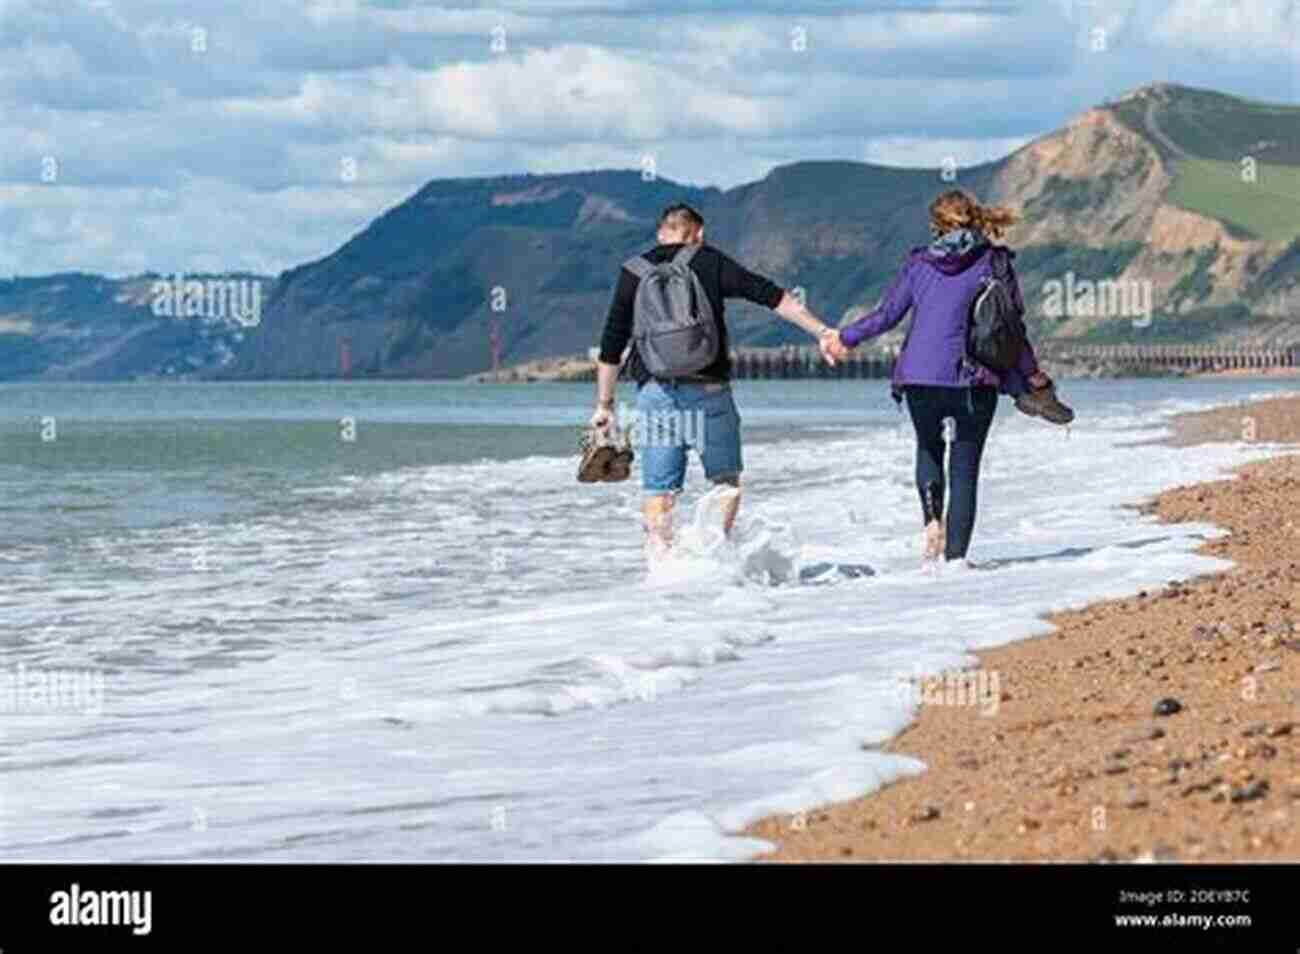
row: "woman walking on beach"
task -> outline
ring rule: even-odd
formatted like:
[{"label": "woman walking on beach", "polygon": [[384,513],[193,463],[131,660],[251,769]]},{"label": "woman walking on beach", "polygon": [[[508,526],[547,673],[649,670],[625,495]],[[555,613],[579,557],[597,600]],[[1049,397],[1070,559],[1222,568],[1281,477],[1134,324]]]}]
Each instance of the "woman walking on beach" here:
[{"label": "woman walking on beach", "polygon": [[[972,305],[996,267],[1004,278],[1016,307],[1023,313],[1023,299],[1011,263],[1015,252],[994,243],[1018,218],[1010,209],[983,206],[965,192],[954,190],[942,194],[929,206],[932,245],[913,250],[875,310],[844,328],[826,347],[831,357],[841,357],[864,341],[894,328],[911,310],[915,316],[893,370],[892,393],[896,401],[906,401],[917,437],[916,481],[926,528],[926,559],[964,560],[974,527],[981,458],[1001,390],[1015,397],[1019,410],[1063,425],[1073,419],[1073,412],[1058,401],[1051,380],[1040,369],[1027,340],[1015,368],[1001,374],[974,361],[968,354],[967,339]],[[949,475],[944,474],[944,419],[954,419]],[[950,501],[945,528],[944,509],[945,483]]]}]

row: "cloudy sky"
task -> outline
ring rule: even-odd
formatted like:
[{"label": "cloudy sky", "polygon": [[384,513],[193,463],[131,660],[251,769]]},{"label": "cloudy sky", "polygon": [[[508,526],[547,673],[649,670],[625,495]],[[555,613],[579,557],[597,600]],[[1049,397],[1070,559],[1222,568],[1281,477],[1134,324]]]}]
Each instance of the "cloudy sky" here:
[{"label": "cloudy sky", "polygon": [[1157,79],[1272,101],[1300,103],[1300,0],[953,0],[843,3],[764,0],[506,0],[491,4],[415,0],[0,0],[0,277],[78,270],[121,275],[145,271],[248,269],[271,274],[327,253],[431,178],[641,166],[650,155],[660,176],[724,188],[761,177],[776,165],[809,158],[844,158],[907,166],[966,165],[1002,156],[1087,107]]}]

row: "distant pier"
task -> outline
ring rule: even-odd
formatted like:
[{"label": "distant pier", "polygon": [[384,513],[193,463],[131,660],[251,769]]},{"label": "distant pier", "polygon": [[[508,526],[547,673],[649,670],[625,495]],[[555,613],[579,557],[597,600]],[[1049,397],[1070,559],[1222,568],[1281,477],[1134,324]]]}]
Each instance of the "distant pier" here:
[{"label": "distant pier", "polygon": [[1203,373],[1239,370],[1257,370],[1292,369],[1300,367],[1300,346],[1272,348],[1236,348],[1219,346],[1181,345],[1099,345],[1095,346],[1069,345],[1046,342],[1035,351],[1045,360],[1105,365],[1136,373],[1149,372]]},{"label": "distant pier", "polygon": [[[1300,369],[1300,346],[1269,348],[1242,348],[1189,345],[1078,345],[1047,341],[1034,346],[1041,362],[1074,367],[1108,375],[1198,374],[1231,371],[1272,371],[1280,369]],[[816,348],[790,345],[770,348],[742,348],[731,351],[733,378],[740,380],[783,379],[878,379],[891,377],[897,352],[877,348],[857,349],[833,368],[827,365]],[[480,381],[594,380],[596,354],[590,353],[586,356],[547,360],[496,372],[485,372],[471,377]]]},{"label": "distant pier", "polygon": [[787,346],[776,348],[749,348],[733,350],[731,354],[733,377],[737,379],[887,378],[892,374],[896,353],[878,350],[854,351],[846,360],[837,362],[834,367],[828,366],[816,348]]},{"label": "distant pier", "polygon": [[[1035,347],[1036,354],[1044,362],[1099,366],[1124,374],[1189,374],[1241,370],[1300,369],[1300,346],[1284,348],[1238,348],[1214,346],[1183,346],[1179,345],[1107,346],[1069,345],[1045,342]],[[834,367],[827,366],[815,348],[790,346],[782,348],[742,349],[732,352],[733,376],[738,379],[822,378],[889,378],[897,355],[893,351],[857,350]]]}]

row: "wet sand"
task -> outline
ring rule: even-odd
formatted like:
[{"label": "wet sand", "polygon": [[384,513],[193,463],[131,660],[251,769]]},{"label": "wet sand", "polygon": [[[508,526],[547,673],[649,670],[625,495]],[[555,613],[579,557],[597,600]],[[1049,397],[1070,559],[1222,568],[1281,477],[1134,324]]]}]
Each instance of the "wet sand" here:
[{"label": "wet sand", "polygon": [[[798,861],[1300,860],[1300,456],[1283,455],[1239,469],[1235,478],[1170,490],[1143,508],[1165,522],[1206,521],[1230,531],[1199,551],[1237,564],[1230,571],[1048,617],[1056,632],[978,654],[980,671],[997,675],[1001,696],[996,704],[922,704],[916,722],[880,750],[914,755],[929,769],[862,798],[802,813],[764,818],[744,831],[779,846],[757,860]],[[1221,440],[1300,443],[1300,399],[1276,399],[1178,418],[1171,441],[1181,446]]]}]

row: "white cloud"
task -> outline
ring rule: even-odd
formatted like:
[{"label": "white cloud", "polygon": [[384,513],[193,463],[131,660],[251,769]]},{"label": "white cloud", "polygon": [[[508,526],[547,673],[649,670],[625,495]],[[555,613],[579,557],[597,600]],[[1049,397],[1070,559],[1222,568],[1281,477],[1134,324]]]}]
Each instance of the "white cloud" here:
[{"label": "white cloud", "polygon": [[1297,31],[1300,21],[1296,0],[1176,0],[1156,16],[1151,33],[1154,44],[1168,49],[1209,51],[1228,58],[1239,59],[1264,56],[1282,59],[1300,57],[1300,51],[1296,45],[1300,35]]},{"label": "white cloud", "polygon": [[376,72],[391,83],[387,91],[393,105],[366,104],[381,121],[404,129],[418,123],[434,132],[467,137],[562,141],[569,138],[654,139],[676,136],[764,133],[764,105],[756,99],[729,94],[726,90],[696,83],[688,76],[595,47],[565,45],[542,50],[531,50],[519,57],[478,63],[461,63],[425,74],[387,69]]},{"label": "white cloud", "polygon": [[333,187],[293,188],[263,195],[220,181],[194,179],[175,189],[122,188],[106,189],[51,185],[0,185],[0,224],[8,234],[21,236],[23,241],[0,244],[0,274],[16,275],[90,269],[118,276],[150,271],[245,270],[266,274],[331,253],[341,240],[361,230],[379,210],[402,200],[408,190],[358,183]]},{"label": "white cloud", "polygon": [[[923,9],[867,11],[862,4],[803,6],[783,0],[503,0],[494,8],[457,0],[406,3],[356,0],[107,0],[56,7],[44,0],[0,0],[6,28],[0,39],[0,213],[9,240],[0,249],[0,268],[7,271],[193,269],[206,262],[270,272],[328,253],[375,216],[434,177],[638,166],[641,154],[654,153],[661,176],[694,184],[734,186],[794,160],[839,158],[934,167],[951,154],[962,167],[997,158],[1091,104],[1157,78],[1268,99],[1300,94],[1298,0],[1060,0],[1026,3],[1014,14],[969,11],[971,0],[941,0]],[[1078,39],[1094,23],[1107,26],[1115,45],[1104,61],[1079,52]],[[62,178],[54,187],[40,185],[41,159],[57,157]],[[206,31],[208,51],[194,56],[188,31],[197,24]],[[490,52],[491,30],[505,25],[508,52]],[[339,182],[344,159],[356,161],[356,181]],[[792,49],[793,29],[806,29],[807,48]]]},{"label": "white cloud", "polygon": [[1003,158],[1025,145],[1034,137],[1022,137],[979,139],[920,139],[912,137],[881,137],[869,140],[861,158],[865,161],[881,165],[910,167],[943,168],[950,160],[958,170]]}]

